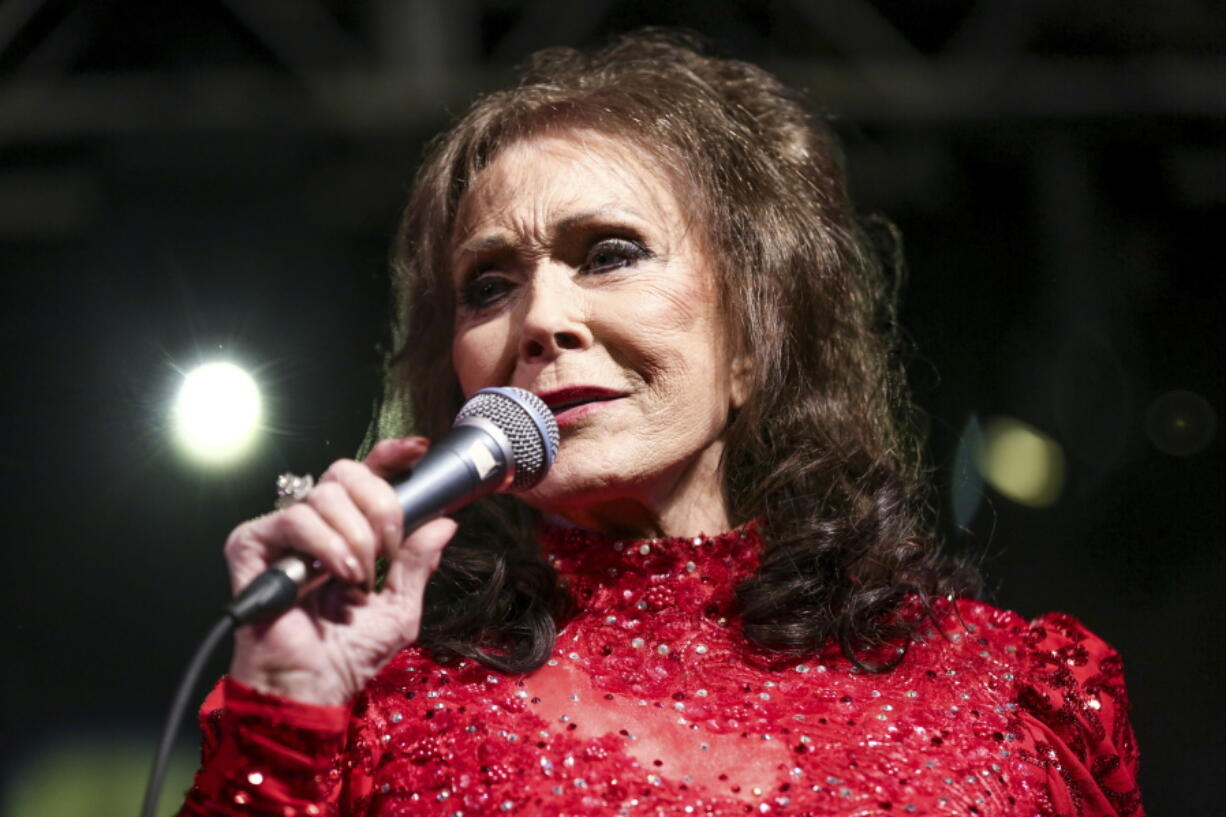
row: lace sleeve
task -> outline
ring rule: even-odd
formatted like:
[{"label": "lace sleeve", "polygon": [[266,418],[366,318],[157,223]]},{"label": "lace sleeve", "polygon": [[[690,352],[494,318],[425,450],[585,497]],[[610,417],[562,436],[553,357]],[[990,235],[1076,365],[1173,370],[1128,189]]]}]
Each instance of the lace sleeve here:
[{"label": "lace sleeve", "polygon": [[1050,613],[1033,621],[1025,635],[1027,670],[1017,693],[1025,730],[1030,733],[1025,759],[1047,770],[1053,812],[1063,815],[1114,815],[1138,817],[1144,813],[1137,784],[1138,752],[1128,714],[1129,708],[1120,654],[1071,616]]}]

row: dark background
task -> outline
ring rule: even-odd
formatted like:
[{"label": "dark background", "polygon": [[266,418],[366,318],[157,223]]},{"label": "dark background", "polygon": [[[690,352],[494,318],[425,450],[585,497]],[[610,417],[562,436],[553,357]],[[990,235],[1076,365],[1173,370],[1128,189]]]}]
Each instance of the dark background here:
[{"label": "dark background", "polygon": [[[1226,15],[1219,4],[1194,0],[830,0],[524,3],[507,0],[217,0],[74,2],[3,0],[0,4],[0,270],[7,393],[3,448],[6,618],[2,760],[5,814],[132,814],[156,730],[185,661],[227,594],[219,547],[233,524],[268,509],[277,472],[317,472],[361,442],[377,382],[389,239],[423,145],[479,91],[505,85],[515,62],[542,45],[585,45],[645,24],[685,25],[710,37],[723,53],[759,62],[808,92],[814,110],[832,115],[847,144],[854,190],[863,210],[887,215],[904,233],[910,274],[902,317],[917,350],[910,375],[930,422],[931,455],[950,549],[982,558],[995,602],[1030,616],[1053,609],[1075,614],[1124,654],[1142,758],[1142,789],[1153,814],[1208,813],[1220,800],[1222,658],[1223,450],[1213,414],[1223,410],[1222,239],[1226,214]],[[230,469],[203,471],[174,453],[166,413],[182,369],[222,354],[250,367],[266,393],[268,425],[256,454]],[[997,416],[1015,417],[1046,433],[1062,448],[1066,472],[1060,497],[1045,509],[1016,505],[955,464],[964,430]],[[1173,409],[1154,402],[1171,391],[1193,392]]]}]

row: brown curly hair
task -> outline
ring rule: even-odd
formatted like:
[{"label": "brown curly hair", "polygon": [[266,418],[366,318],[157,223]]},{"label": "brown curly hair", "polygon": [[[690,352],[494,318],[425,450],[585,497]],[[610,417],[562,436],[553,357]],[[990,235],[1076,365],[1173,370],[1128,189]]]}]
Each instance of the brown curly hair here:
[{"label": "brown curly hair", "polygon": [[[976,572],[942,558],[931,537],[927,483],[898,351],[896,312],[899,263],[885,265],[849,201],[838,139],[775,76],[749,63],[709,56],[692,37],[650,30],[621,38],[591,54],[565,48],[543,50],[529,59],[516,86],[479,99],[453,128],[434,141],[416,180],[398,237],[394,263],[394,345],[373,437],[446,431],[463,399],[449,356],[455,303],[449,271],[449,244],[460,200],[478,172],[508,145],[544,132],[591,129],[641,148],[673,177],[711,249],[730,343],[751,361],[751,392],[726,429],[722,479],[725,503],[734,524],[761,518],[765,546],[759,570],[736,590],[744,635],[771,650],[805,653],[835,638],[847,656],[863,666],[862,651],[905,635],[913,624],[900,614],[904,599],[979,592]],[[549,658],[565,598],[535,541],[535,511],[508,497],[491,497],[461,514],[461,530],[430,582],[420,641],[440,659],[463,655],[508,672],[530,671]]]}]

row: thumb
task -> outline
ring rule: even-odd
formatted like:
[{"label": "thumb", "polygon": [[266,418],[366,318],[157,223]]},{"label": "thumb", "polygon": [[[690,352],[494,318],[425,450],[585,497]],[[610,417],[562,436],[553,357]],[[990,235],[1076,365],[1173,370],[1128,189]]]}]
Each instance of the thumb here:
[{"label": "thumb", "polygon": [[402,597],[417,596],[418,605],[429,577],[438,566],[443,550],[453,537],[458,527],[457,522],[443,516],[424,525],[412,533],[401,545],[390,561],[383,592]]}]

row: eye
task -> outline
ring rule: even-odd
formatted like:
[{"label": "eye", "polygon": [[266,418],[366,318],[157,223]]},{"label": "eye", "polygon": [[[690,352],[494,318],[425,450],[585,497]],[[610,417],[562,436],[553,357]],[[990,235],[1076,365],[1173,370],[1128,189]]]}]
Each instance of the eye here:
[{"label": "eye", "polygon": [[457,295],[462,306],[473,311],[479,311],[494,305],[506,297],[513,287],[512,281],[497,272],[477,270],[464,284]]},{"label": "eye", "polygon": [[651,252],[641,242],[620,238],[607,238],[594,244],[589,251],[583,269],[588,272],[604,272],[632,265],[651,256]]}]

